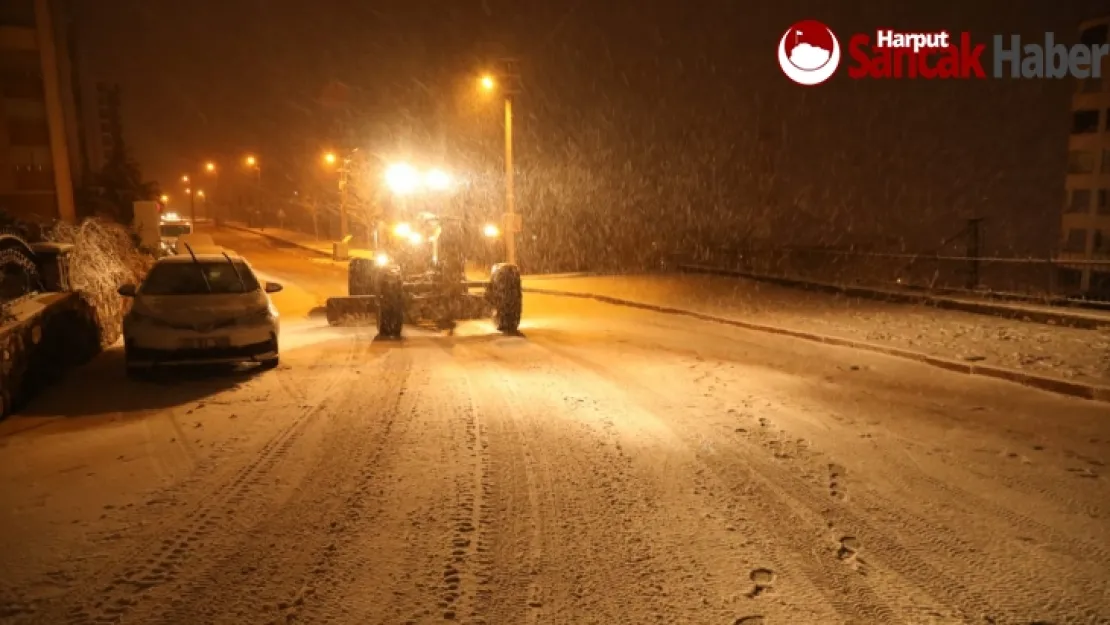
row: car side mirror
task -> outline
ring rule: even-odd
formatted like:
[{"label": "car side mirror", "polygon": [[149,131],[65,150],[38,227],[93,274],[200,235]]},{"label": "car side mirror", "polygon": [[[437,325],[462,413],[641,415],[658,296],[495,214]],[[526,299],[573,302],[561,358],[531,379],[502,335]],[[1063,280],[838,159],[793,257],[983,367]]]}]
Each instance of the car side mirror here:
[{"label": "car side mirror", "polygon": [[137,290],[136,286],[133,284],[124,284],[117,289],[118,294],[124,297],[135,297]]},{"label": "car side mirror", "polygon": [[273,282],[267,282],[264,289],[266,293],[275,293],[279,292],[283,290],[283,286],[279,283]]}]

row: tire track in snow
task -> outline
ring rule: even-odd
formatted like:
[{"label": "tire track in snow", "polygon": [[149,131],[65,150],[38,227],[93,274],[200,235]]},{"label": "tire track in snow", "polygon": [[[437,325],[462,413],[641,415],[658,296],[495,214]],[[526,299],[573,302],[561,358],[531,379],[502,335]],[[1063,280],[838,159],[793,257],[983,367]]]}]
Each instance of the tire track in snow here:
[{"label": "tire track in snow", "polygon": [[[306,425],[327,405],[327,401],[335,394],[343,380],[343,376],[330,376],[312,403],[302,408],[298,414],[268,439],[246,464],[201,499],[193,510],[168,525],[175,537],[168,538],[162,533],[151,536],[128,555],[97,577],[98,582],[89,585],[90,591],[61,599],[68,608],[62,615],[51,610],[45,622],[79,625],[120,621],[140,603],[150,589],[175,581],[188,564],[189,556],[201,541],[219,530],[225,516],[236,511],[260,487],[257,477],[279,462],[302,434]],[[204,485],[203,478],[211,474],[206,469],[189,481],[186,488]],[[353,350],[348,349],[346,356],[348,363],[353,356]],[[218,467],[211,464],[211,471],[215,472]]]},{"label": "tire track in snow", "polygon": [[[686,563],[685,544],[674,543],[671,533],[660,534],[650,523],[659,492],[651,492],[634,470],[632,457],[623,448],[616,418],[621,420],[620,428],[638,428],[636,415],[626,415],[627,408],[607,399],[623,395],[592,385],[562,369],[536,363],[537,356],[550,363],[550,355],[530,344],[524,344],[511,360],[506,356],[514,352],[484,345],[481,354],[500,365],[488,373],[501,379],[489,388],[507,387],[507,397],[518,400],[517,414],[537,414],[526,420],[533,439],[545,441],[544,454],[566,481],[570,467],[578,468],[583,473],[565,495],[597,489],[596,507],[607,512],[607,517],[593,522],[623,531],[616,535],[590,537],[591,520],[577,521],[585,512],[574,508],[573,497],[561,497],[554,504],[552,517],[562,519],[561,529],[572,532],[563,539],[571,545],[583,544],[586,553],[551,553],[553,571],[545,571],[551,606],[540,615],[541,621],[596,623],[643,619],[683,623],[682,610],[703,618],[713,609],[701,600],[702,584],[687,588],[694,575]],[[576,467],[574,456],[554,457],[551,452],[587,449],[604,455],[606,459],[592,458]],[[565,571],[573,580],[555,577],[569,560],[593,565],[586,573]],[[575,432],[574,438],[552,444],[552,434]],[[553,587],[552,582],[570,581],[569,591]],[[607,550],[616,548],[620,554],[599,559]],[[563,403],[551,406],[551,397],[565,396]],[[585,525],[573,528],[576,521]]]},{"label": "tire track in snow", "polygon": [[[770,478],[751,465],[765,452],[760,449],[749,449],[748,453],[738,454],[722,444],[713,455],[701,454],[697,460],[714,475],[718,484],[734,494],[738,499],[760,507],[768,526],[773,527],[777,537],[785,537],[786,549],[775,543],[764,545],[768,560],[779,563],[783,570],[798,570],[809,584],[795,589],[798,602],[803,607],[820,595],[845,619],[852,622],[897,622],[895,611],[887,602],[888,597],[901,602],[902,597],[890,597],[889,589],[875,590],[864,577],[844,566],[835,557],[836,551],[831,544],[821,549],[827,553],[814,555],[812,549],[816,538],[828,531],[827,523],[822,521],[829,500],[821,499],[800,510],[792,501],[799,490],[807,494],[812,487],[802,481],[801,490],[796,486],[783,494],[783,484],[794,481]],[[691,448],[700,447],[707,438],[684,423],[697,424],[704,420],[696,409],[679,406],[642,381],[624,373],[620,367],[606,367],[572,352],[571,347],[546,337],[541,347],[555,357],[591,372],[601,380],[616,387],[629,401],[655,414],[685,414],[687,421],[672,420],[672,431]],[[775,585],[780,595],[790,596],[785,584]],[[665,387],[673,390],[674,379],[670,379]]]},{"label": "tire track in snow", "polygon": [[[511,622],[533,625],[541,620],[549,592],[539,576],[546,567],[547,518],[543,510],[557,510],[552,483],[542,473],[538,452],[533,449],[522,427],[518,400],[511,388],[506,388],[503,375],[493,375],[490,370],[480,372],[464,371],[470,411],[475,415],[476,429],[479,415],[484,415],[481,438],[477,442],[482,450],[483,492],[484,525],[477,546],[482,571],[477,580],[483,588],[478,591],[476,615],[492,623]],[[503,566],[510,562],[518,567],[517,571],[497,570],[497,555],[502,555]],[[479,359],[473,350],[466,350],[471,359]]]},{"label": "tire track in snow", "polygon": [[[161,594],[173,599],[156,620],[148,616],[141,621],[166,623],[211,622],[219,617],[234,614],[239,622],[256,622],[261,617],[280,623],[304,617],[302,611],[321,606],[329,619],[340,605],[320,606],[314,599],[319,588],[337,583],[333,561],[352,525],[362,524],[372,482],[380,477],[379,465],[393,438],[399,401],[412,386],[421,386],[421,380],[410,380],[411,358],[401,352],[390,352],[372,361],[373,366],[354,365],[361,373],[357,380],[373,379],[372,393],[359,393],[357,384],[344,394],[343,401],[332,403],[315,463],[295,472],[303,479],[290,499],[275,508],[263,510],[257,520],[246,519],[251,527],[222,544],[213,545],[204,566],[193,567],[187,580]],[[363,350],[358,357],[366,356],[369,350]],[[280,544],[274,537],[286,537]],[[369,505],[371,518],[376,509]]]},{"label": "tire track in snow", "polygon": [[[432,562],[439,559],[437,537],[445,529],[434,524],[446,521],[447,502],[456,503],[443,488],[450,482],[442,475],[453,470],[444,452],[440,407],[446,403],[435,363],[430,363],[406,346],[395,350],[410,362],[410,382],[396,385],[389,374],[372,382],[388,397],[386,433],[362,471],[356,487],[346,502],[330,515],[336,520],[320,524],[330,526],[337,537],[320,553],[304,583],[311,591],[311,598],[284,616],[302,622],[367,623],[371,622],[416,623],[432,616],[426,591],[437,586]],[[440,451],[432,468],[427,466],[432,451]],[[368,406],[368,413],[377,413],[382,406]],[[365,443],[357,437],[350,437],[355,444]]]}]

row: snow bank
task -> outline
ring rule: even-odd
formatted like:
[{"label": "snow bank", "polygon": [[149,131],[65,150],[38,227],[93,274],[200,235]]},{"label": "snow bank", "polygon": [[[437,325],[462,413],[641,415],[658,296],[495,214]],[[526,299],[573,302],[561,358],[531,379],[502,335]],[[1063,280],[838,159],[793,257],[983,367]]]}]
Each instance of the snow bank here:
[{"label": "snow bank", "polygon": [[1106,384],[1110,379],[1110,332],[1027,323],[1021,321],[929,307],[907,305],[803,291],[745,279],[699,275],[660,275],[650,276],[590,277],[534,282],[535,288],[610,296],[656,306],[668,306],[716,316],[912,350],[933,356],[983,365],[993,365],[1070,380]]},{"label": "snow bank", "polygon": [[96,219],[89,219],[77,226],[58,224],[47,236],[52,242],[73,244],[74,248],[69,259],[70,288],[80,293],[96,312],[96,317],[100,332],[100,342],[103,347],[116,343],[120,335],[122,318],[126,313],[129,302],[117,294],[117,289],[125,283],[137,283],[150,267],[154,259],[139,252],[128,230],[120,225]]}]

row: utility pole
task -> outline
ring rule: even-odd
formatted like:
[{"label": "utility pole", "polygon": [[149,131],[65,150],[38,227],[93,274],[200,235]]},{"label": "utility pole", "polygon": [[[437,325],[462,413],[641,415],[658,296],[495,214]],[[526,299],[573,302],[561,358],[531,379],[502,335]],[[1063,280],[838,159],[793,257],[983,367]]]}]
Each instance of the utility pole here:
[{"label": "utility pole", "polygon": [[517,264],[516,238],[520,229],[520,216],[516,213],[513,156],[513,98],[518,88],[518,77],[516,73],[515,61],[511,59],[504,59],[504,74],[503,79],[504,99],[505,151],[506,206],[505,223],[505,236],[507,259],[508,263]]},{"label": "utility pole", "polygon": [[344,164],[340,170],[339,185],[340,199],[339,203],[340,225],[340,240],[345,239],[348,233],[349,225],[348,219],[347,204],[349,173],[349,159],[344,159]]},{"label": "utility pole", "polygon": [[512,123],[512,95],[507,93],[504,100],[505,130],[506,206],[506,245],[507,259],[509,263],[516,264],[516,223],[517,217],[515,212],[513,162]]}]

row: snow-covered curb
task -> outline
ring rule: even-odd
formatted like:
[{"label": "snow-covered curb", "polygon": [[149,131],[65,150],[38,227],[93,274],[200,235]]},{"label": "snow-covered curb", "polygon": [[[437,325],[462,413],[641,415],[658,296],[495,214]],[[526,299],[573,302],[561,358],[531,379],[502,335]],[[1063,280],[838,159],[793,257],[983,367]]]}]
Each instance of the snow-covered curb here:
[{"label": "snow-covered curb", "polygon": [[976,375],[1008,381],[1062,395],[1102,402],[1110,402],[1110,387],[1066,380],[1053,377],[1034,374],[997,366],[972,364],[891,346],[885,346],[858,340],[790,329],[782,327],[743,321],[683,309],[640,302],[598,294],[525,287],[525,292],[547,295],[590,299],[605,303],[676,315],[758,331],[827,344],[864,350],[902,358],[963,374]]},{"label": "snow-covered curb", "polygon": [[768,275],[700,265],[680,264],[675,266],[681,271],[738,277],[795,288],[905,304],[920,304],[964,312],[1014,319],[1023,321],[1085,329],[1097,329],[1110,326],[1110,314],[1064,310],[1049,310],[1047,306],[1026,306],[984,300],[980,301],[925,293],[903,292],[873,287],[846,285],[779,276]]},{"label": "snow-covered curb", "polygon": [[246,232],[272,240],[281,243],[294,246],[321,256],[332,258],[333,254],[327,251],[319,249],[303,243],[274,235],[258,229],[246,227],[227,222],[223,222],[220,227]]}]

